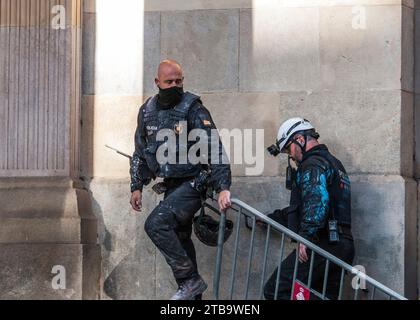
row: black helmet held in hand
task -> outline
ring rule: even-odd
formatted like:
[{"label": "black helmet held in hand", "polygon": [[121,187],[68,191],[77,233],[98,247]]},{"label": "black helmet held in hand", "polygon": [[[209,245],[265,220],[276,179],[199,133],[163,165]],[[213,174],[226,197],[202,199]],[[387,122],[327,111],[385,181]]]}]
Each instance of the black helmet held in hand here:
[{"label": "black helmet held in hand", "polygon": [[[193,228],[196,235],[199,240],[205,244],[209,246],[216,247],[217,245],[219,234],[219,222],[214,219],[209,215],[205,214],[204,209],[202,209],[200,215],[193,219]],[[226,219],[224,234],[224,242],[226,242],[232,233],[233,227],[233,221]]]}]

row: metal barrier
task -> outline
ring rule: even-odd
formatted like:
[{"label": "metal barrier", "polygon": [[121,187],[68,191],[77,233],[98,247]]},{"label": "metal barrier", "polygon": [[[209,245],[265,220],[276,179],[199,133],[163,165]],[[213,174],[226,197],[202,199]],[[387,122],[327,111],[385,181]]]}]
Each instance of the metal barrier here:
[{"label": "metal barrier", "polygon": [[[299,248],[299,244],[303,244],[311,251],[309,272],[308,277],[308,283],[302,284],[313,294],[317,297],[323,300],[328,300],[326,293],[329,270],[331,263],[341,268],[341,276],[338,296],[338,300],[342,300],[343,296],[343,289],[345,273],[348,272],[363,280],[372,290],[368,298],[374,300],[379,291],[383,294],[390,300],[407,300],[406,298],[368,276],[364,273],[341,260],[280,224],[269,218],[267,216],[238,199],[232,199],[232,207],[233,211],[237,212],[236,224],[234,233],[234,253],[231,273],[229,299],[233,298],[240,231],[241,216],[243,215],[252,219],[252,230],[248,255],[246,283],[245,287],[244,300],[248,299],[251,268],[254,246],[257,219],[267,224],[267,231],[265,243],[261,283],[258,297],[262,300],[264,287],[267,263],[269,245],[272,230],[281,233],[281,240],[280,251],[277,266],[278,268],[274,300],[277,300],[278,289],[281,271],[286,236],[296,241],[296,248]],[[216,264],[213,286],[214,297],[217,301],[219,298],[221,271],[224,241],[224,232],[226,220],[226,213],[220,213],[220,219],[218,245],[217,249]],[[315,254],[319,255],[325,259],[325,270],[322,288],[322,293],[311,288]],[[298,266],[298,251],[297,249],[293,277],[292,288],[296,282],[301,283],[297,280]],[[358,300],[361,289],[359,288],[353,289],[354,293],[353,299]],[[291,290],[291,300],[293,297],[293,287]]]}]

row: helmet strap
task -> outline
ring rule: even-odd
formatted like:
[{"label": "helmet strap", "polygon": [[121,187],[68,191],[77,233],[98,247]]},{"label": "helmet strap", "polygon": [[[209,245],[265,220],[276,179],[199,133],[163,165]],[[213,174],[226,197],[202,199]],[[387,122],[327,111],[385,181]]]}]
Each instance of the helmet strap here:
[{"label": "helmet strap", "polygon": [[205,209],[203,201],[202,200],[202,205],[200,211],[200,213],[198,217],[198,221],[201,222],[201,221],[205,215]]}]

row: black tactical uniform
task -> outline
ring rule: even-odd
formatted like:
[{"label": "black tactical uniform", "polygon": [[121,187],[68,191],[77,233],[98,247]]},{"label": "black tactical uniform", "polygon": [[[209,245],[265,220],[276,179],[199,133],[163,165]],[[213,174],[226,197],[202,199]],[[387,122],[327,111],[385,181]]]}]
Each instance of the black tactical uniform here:
[{"label": "black tactical uniform", "polygon": [[[231,173],[229,164],[222,164],[223,148],[219,140],[216,148],[211,149],[211,129],[217,129],[208,111],[202,104],[199,97],[185,91],[181,100],[176,106],[164,107],[158,103],[158,95],[148,100],[140,109],[138,117],[138,125],[135,136],[135,151],[131,163],[131,191],[140,190],[158,176],[163,178],[167,188],[164,199],[149,215],[145,224],[145,231],[164,256],[179,284],[186,280],[198,275],[195,249],[191,239],[192,227],[192,220],[196,212],[200,209],[204,193],[195,189],[192,184],[196,177],[204,170],[210,170],[211,174],[209,182],[217,193],[229,189],[231,184]],[[157,140],[157,133],[163,129],[173,130],[177,135],[176,149],[172,149],[178,157],[181,152],[190,149],[194,142],[182,142],[179,137],[183,130],[203,129],[207,133],[208,141],[208,164],[191,164],[188,158],[186,163],[158,163],[156,156],[157,149],[165,142]],[[218,153],[220,164],[211,164],[212,156],[211,151]]]},{"label": "black tactical uniform", "polygon": [[[350,181],[343,166],[340,161],[330,154],[325,145],[318,145],[306,152],[298,168],[291,194],[290,208],[286,211],[287,215],[285,223],[290,229],[351,265],[354,257],[354,246],[351,231],[351,204]],[[296,250],[282,262],[278,294],[278,299],[290,299],[296,255]],[[335,300],[338,296],[341,271],[336,265],[330,263],[327,287],[327,297]],[[324,278],[325,259],[315,254],[312,287],[319,292],[322,292],[322,282]],[[328,237],[328,220],[337,220],[339,228],[339,242],[334,244],[330,243]],[[276,269],[265,285],[265,299],[274,299],[277,274]],[[297,278],[305,284],[308,280],[310,261],[303,263],[299,263]],[[306,249],[309,258],[310,250]]]}]

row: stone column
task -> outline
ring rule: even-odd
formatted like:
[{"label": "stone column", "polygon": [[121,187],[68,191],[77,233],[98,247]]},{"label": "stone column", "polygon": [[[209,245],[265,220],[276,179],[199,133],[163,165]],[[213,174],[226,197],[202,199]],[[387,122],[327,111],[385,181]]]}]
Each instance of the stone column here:
[{"label": "stone column", "polygon": [[89,299],[98,297],[100,252],[97,244],[96,218],[92,214],[90,196],[79,179],[81,47],[81,0],[0,0],[0,126],[2,142],[0,146],[0,263],[0,299]]}]

